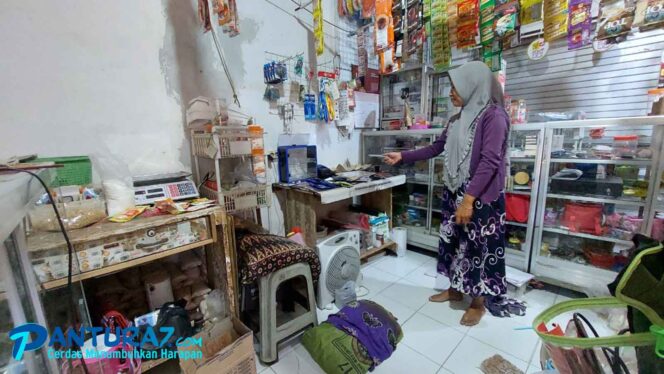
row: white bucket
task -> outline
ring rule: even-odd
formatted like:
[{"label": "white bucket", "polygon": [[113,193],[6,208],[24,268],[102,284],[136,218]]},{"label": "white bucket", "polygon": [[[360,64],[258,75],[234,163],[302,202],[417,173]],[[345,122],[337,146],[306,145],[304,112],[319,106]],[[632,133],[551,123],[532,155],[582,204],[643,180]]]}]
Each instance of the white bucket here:
[{"label": "white bucket", "polygon": [[400,227],[393,228],[391,233],[392,239],[397,245],[397,254],[400,258],[406,255],[407,245],[407,229]]}]

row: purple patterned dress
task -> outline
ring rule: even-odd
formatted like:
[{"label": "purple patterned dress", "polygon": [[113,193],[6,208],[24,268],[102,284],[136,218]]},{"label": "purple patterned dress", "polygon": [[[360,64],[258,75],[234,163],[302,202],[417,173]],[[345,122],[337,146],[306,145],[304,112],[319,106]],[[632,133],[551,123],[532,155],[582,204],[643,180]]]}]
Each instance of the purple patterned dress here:
[{"label": "purple patterned dress", "polygon": [[506,293],[505,272],[505,202],[504,195],[500,194],[496,200],[490,203],[483,203],[479,198],[475,201],[473,214],[469,224],[462,226],[456,224],[454,213],[463,199],[464,187],[455,193],[445,188],[443,192],[442,217],[440,228],[440,235],[437,271],[448,277],[453,288],[472,297],[500,295]]}]

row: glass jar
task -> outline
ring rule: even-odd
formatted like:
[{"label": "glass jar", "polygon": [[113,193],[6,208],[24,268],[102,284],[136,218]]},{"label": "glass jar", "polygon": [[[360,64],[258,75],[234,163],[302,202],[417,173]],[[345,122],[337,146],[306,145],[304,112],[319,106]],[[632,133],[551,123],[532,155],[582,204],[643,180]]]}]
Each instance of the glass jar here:
[{"label": "glass jar", "polygon": [[638,135],[626,135],[622,136],[615,136],[613,140],[613,153],[615,157],[620,158],[634,158],[636,155],[638,147]]}]

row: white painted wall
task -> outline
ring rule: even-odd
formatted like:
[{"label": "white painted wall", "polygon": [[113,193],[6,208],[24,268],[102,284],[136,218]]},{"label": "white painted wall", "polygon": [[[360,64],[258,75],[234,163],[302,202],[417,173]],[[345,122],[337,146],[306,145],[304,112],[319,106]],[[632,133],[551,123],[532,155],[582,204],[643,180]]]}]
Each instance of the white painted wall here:
[{"label": "white painted wall", "polygon": [[[198,24],[195,0],[151,0],[81,1],[65,0],[54,2],[5,0],[0,3],[0,126],[0,159],[17,154],[37,153],[44,155],[112,154],[137,173],[144,172],[147,165],[153,168],[172,169],[181,164],[188,168],[191,163],[183,125],[185,104],[196,96],[222,97],[231,102],[231,94],[209,34],[203,34]],[[301,21],[277,8],[293,13],[295,6],[290,0],[253,0],[238,2],[241,34],[235,38],[221,37],[244,112],[254,117],[267,130],[266,145],[268,150],[275,150],[282,123],[262,98],[264,90],[262,71],[266,51],[289,55],[312,50],[311,15],[303,11],[297,13]],[[350,140],[340,139],[334,126],[306,123],[297,115],[292,131],[314,133],[321,163],[332,166],[348,158],[353,163],[359,159],[359,134],[355,133]],[[337,43],[330,37],[340,33],[326,25],[327,49],[322,61],[329,61]],[[269,213],[272,230],[278,231],[282,217],[277,206]],[[326,1],[324,17],[335,20],[335,2]],[[308,54],[305,59],[315,61],[315,56]]]}]

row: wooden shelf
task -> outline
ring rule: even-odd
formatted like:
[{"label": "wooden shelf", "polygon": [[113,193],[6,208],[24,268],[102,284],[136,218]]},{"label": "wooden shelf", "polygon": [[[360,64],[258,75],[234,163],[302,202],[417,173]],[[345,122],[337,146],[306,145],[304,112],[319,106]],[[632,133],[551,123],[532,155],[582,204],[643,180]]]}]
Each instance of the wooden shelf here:
[{"label": "wooden shelf", "polygon": [[[129,268],[184,252],[216,242],[214,237],[209,239],[164,251],[162,251],[116,264],[78,274],[72,276],[72,282],[76,282],[88,279],[102,276],[121,271]],[[58,279],[42,283],[43,289],[47,290],[64,286],[67,284],[67,277]]]},{"label": "wooden shelf", "polygon": [[396,243],[392,241],[387,241],[386,243],[379,247],[375,247],[366,251],[365,253],[361,254],[360,259],[364,260],[376,254],[388,249],[394,252],[396,252]]}]

